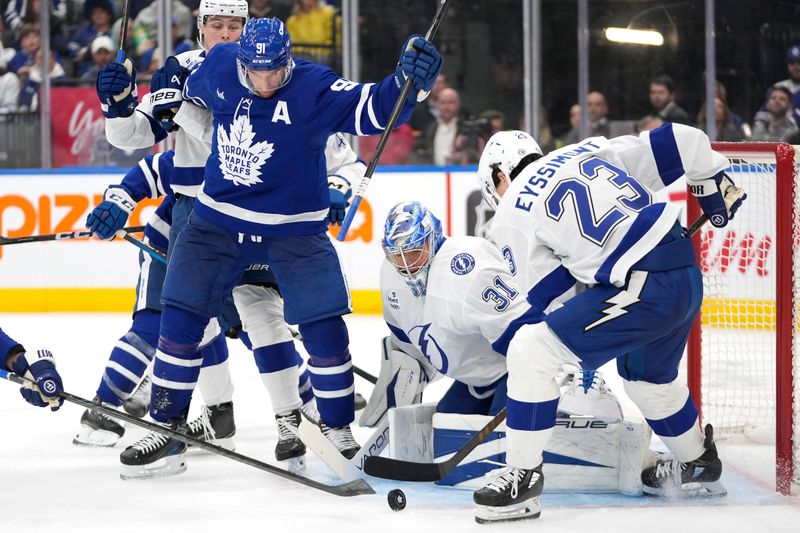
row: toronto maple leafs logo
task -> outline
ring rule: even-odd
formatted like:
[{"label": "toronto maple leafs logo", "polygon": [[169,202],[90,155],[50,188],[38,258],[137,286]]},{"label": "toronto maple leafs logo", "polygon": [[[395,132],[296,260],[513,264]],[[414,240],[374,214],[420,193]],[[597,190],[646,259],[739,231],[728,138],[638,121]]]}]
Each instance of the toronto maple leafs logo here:
[{"label": "toronto maple leafs logo", "polygon": [[[225,179],[231,181],[236,185],[244,185],[248,187],[263,182],[260,178],[262,165],[271,157],[274,151],[273,143],[265,141],[254,143],[255,134],[250,121],[249,111],[253,101],[249,99],[243,99],[237,107],[233,121],[227,133],[223,125],[219,126],[217,133],[217,142],[219,151],[220,169]],[[240,110],[245,112],[240,114]]]}]

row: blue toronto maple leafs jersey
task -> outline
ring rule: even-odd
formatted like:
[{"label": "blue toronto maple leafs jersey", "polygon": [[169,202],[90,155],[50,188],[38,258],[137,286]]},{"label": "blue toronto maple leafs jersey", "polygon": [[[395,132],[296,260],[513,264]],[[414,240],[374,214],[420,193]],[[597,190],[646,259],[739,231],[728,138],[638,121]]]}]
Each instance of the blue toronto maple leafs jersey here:
[{"label": "blue toronto maple leafs jersey", "polygon": [[[206,163],[204,188],[198,193],[195,213],[207,220],[233,231],[266,236],[286,236],[314,234],[326,231],[329,198],[324,152],[328,135],[339,131],[360,135],[380,134],[401,91],[391,75],[376,84],[362,84],[339,78],[330,68],[297,59],[290,82],[269,98],[261,98],[249,92],[238,80],[236,57],[239,44],[231,43],[215,46],[200,67],[189,76],[184,87],[184,97],[211,110],[214,118],[213,152]],[[405,102],[398,124],[406,121],[413,109],[413,104]]]}]

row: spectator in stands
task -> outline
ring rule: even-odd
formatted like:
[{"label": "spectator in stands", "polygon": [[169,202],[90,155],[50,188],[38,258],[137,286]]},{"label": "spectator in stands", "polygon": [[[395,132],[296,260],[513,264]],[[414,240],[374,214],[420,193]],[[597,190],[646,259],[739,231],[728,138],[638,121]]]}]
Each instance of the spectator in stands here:
[{"label": "spectator in stands", "polygon": [[416,139],[422,139],[430,126],[435,121],[438,116],[439,112],[436,106],[441,90],[450,86],[445,73],[441,72],[438,76],[436,81],[427,99],[417,105],[412,113],[408,123],[412,130]]},{"label": "spectator in stands", "polygon": [[788,48],[786,59],[789,78],[775,83],[775,86],[781,86],[786,88],[792,93],[792,103],[794,119],[797,124],[800,125],[800,44],[796,44]]},{"label": "spectator in stands", "polygon": [[[136,56],[140,57],[145,52],[156,45],[157,22],[159,15],[159,1],[154,1],[152,4],[142,10],[133,22],[132,27],[132,41]],[[191,35],[196,21],[188,7],[179,0],[172,0],[172,15],[178,27],[180,35],[184,36]]]},{"label": "spectator in stands", "polygon": [[649,131],[659,127],[664,124],[664,120],[660,116],[656,115],[647,115],[636,122],[634,135],[644,131]]},{"label": "spectator in stands", "polygon": [[[608,118],[609,110],[606,98],[603,93],[597,91],[593,91],[587,94],[587,113],[589,122],[588,137],[600,136],[609,137],[610,133],[609,131],[610,127]],[[579,141],[580,113],[580,109],[579,104],[574,104],[570,109],[570,119],[571,129],[555,143],[557,147],[568,145]]]},{"label": "spectator in stands", "polygon": [[[745,133],[741,125],[737,125],[733,122],[731,112],[727,105],[721,97],[717,96],[715,100],[716,141],[741,141],[745,139]],[[698,114],[697,121],[697,127],[707,133],[706,105],[704,103]]]},{"label": "spectator in stands", "polygon": [[26,76],[35,61],[35,57],[40,47],[40,30],[38,24],[24,24],[21,29],[19,47],[16,53],[8,63],[6,67],[8,71],[13,72],[21,76]]},{"label": "spectator in stands", "polygon": [[21,85],[19,78],[14,72],[7,72],[0,77],[0,114],[12,113],[17,111],[18,107],[18,101]]},{"label": "spectator in stands", "polygon": [[[145,51],[141,56],[137,66],[138,72],[145,76],[152,74],[160,66],[159,48],[154,46]],[[184,52],[194,49],[194,43],[180,34],[180,29],[173,17],[172,29],[173,45],[173,55],[177,55]]]},{"label": "spectator in stands", "polygon": [[664,122],[671,122],[685,124],[690,124],[691,120],[689,114],[675,102],[675,88],[673,80],[668,75],[662,75],[652,79],[650,83],[650,101],[655,115],[659,116]]},{"label": "spectator in stands", "polygon": [[[18,111],[34,111],[38,109],[38,91],[43,79],[42,51],[40,49],[36,54],[34,63],[30,68],[28,75],[20,78],[23,82],[19,95],[18,102]],[[56,86],[67,79],[65,71],[61,64],[56,61],[52,61],[54,55],[51,51],[50,76],[50,82]]]},{"label": "spectator in stands", "polygon": [[72,37],[68,45],[73,59],[78,62],[77,73],[81,76],[91,65],[91,53],[89,49],[90,44],[99,36],[110,36],[114,20],[113,7],[110,0],[86,0],[83,9],[83,17],[89,23],[80,28]]},{"label": "spectator in stands", "polygon": [[90,45],[90,52],[92,60],[92,65],[82,74],[81,79],[94,82],[97,78],[98,73],[102,68],[115,60],[116,50],[112,39],[104,34],[95,38]]},{"label": "spectator in stands", "polygon": [[773,86],[769,93],[766,104],[766,112],[759,112],[754,119],[753,133],[750,140],[757,141],[784,141],[797,131],[798,127],[792,116],[791,91],[784,86]]},{"label": "spectator in stands", "polygon": [[[10,29],[15,30],[19,30],[26,23],[39,23],[40,5],[39,0],[8,0],[3,17]],[[67,2],[64,0],[51,0],[51,23],[55,23],[59,26],[65,20],[67,12]]]},{"label": "spectator in stands", "polygon": [[[416,142],[412,130],[408,124],[404,124],[393,130],[379,159],[381,165],[405,165],[410,163]],[[359,137],[359,156],[365,161],[370,162],[374,154],[380,139],[380,135],[372,135],[374,136]]]},{"label": "spectator in stands", "polygon": [[[249,0],[249,13],[251,18],[265,18],[274,17],[286,22],[292,11],[291,3],[280,0]],[[293,34],[290,33],[293,40],[295,39]]]},{"label": "spectator in stands", "polygon": [[286,26],[293,43],[293,53],[300,57],[324,64],[332,65],[335,58],[335,48],[339,48],[341,44],[341,21],[336,15],[335,9],[321,0],[297,0],[292,14],[286,20]]},{"label": "spectator in stands", "polygon": [[437,165],[444,165],[463,164],[464,155],[461,151],[461,146],[456,144],[459,134],[463,135],[462,119],[458,116],[461,108],[460,94],[454,89],[450,88],[445,88],[440,91],[436,106],[439,112],[435,122],[431,123],[417,152],[417,156],[421,163],[425,163]]}]

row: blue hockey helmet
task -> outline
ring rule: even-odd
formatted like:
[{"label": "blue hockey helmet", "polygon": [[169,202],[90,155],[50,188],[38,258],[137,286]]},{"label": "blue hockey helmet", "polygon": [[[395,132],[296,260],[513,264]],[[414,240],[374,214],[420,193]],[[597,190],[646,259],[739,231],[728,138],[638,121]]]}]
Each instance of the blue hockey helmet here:
[{"label": "blue hockey helmet", "polygon": [[399,203],[392,208],[387,216],[381,243],[387,259],[405,279],[415,296],[423,296],[426,292],[427,274],[434,256],[441,246],[445,239],[440,221],[424,206],[417,201]]},{"label": "blue hockey helmet", "polygon": [[283,22],[274,17],[253,19],[249,20],[245,26],[240,39],[237,59],[239,79],[242,84],[255,94],[261,96],[265,93],[273,92],[287,84],[290,80],[294,64],[291,53],[291,41],[290,36]]}]

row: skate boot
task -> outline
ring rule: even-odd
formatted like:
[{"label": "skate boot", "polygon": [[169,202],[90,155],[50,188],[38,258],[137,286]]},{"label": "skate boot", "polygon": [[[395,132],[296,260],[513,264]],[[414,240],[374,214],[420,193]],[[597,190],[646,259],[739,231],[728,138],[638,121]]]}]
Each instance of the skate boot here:
[{"label": "skate boot", "polygon": [[683,463],[674,458],[671,454],[662,454],[658,459],[656,465],[643,470],[641,477],[645,494],[661,496],[724,496],[728,492],[719,480],[721,476],[722,467],[713,438],[713,428],[709,423],[705,427],[705,435],[704,446],[706,450],[700,457],[692,461]]},{"label": "skate boot", "polygon": [[279,439],[276,445],[275,452],[276,461],[287,461],[287,470],[291,472],[298,473],[302,471],[305,467],[305,459],[306,447],[298,436],[298,430],[301,420],[301,412],[299,408],[286,415],[275,415],[279,434]]},{"label": "skate boot", "polygon": [[332,428],[320,420],[319,425],[321,431],[326,438],[333,443],[337,450],[348,460],[353,458],[360,449],[360,446],[354,438],[351,429],[349,425],[343,426],[339,428]]},{"label": "skate boot", "polygon": [[232,402],[227,402],[216,405],[208,406],[202,406],[201,415],[188,423],[188,429],[187,434],[192,437],[220,446],[232,451],[236,450],[233,438],[236,431]]},{"label": "skate boot", "polygon": [[367,403],[366,399],[360,394],[359,393],[355,393],[354,402],[354,410],[357,411],[364,409],[366,407]]},{"label": "skate boot", "polygon": [[[186,470],[186,444],[176,439],[154,432],[150,432],[144,437],[127,448],[120,455],[121,469],[120,477],[125,480],[168,476],[180,474]],[[163,425],[178,431],[184,432],[188,429],[184,420],[178,420]]]},{"label": "skate boot", "polygon": [[[79,432],[73,439],[73,444],[78,446],[101,447],[113,447],[117,442],[125,433],[125,429],[122,424],[101,411],[92,409],[86,409],[83,414],[80,421],[81,425]],[[93,403],[106,406],[114,409],[113,405],[101,402],[100,398],[96,396],[93,400]]]},{"label": "skate boot", "polygon": [[562,395],[559,401],[558,410],[562,413],[574,416],[585,416],[594,417],[605,422],[612,423],[621,421],[623,417],[620,405],[616,397],[606,384],[600,372],[593,370],[585,370],[575,373],[567,389]]},{"label": "skate boot", "polygon": [[146,374],[137,387],[130,396],[123,403],[124,410],[129,414],[137,418],[141,418],[145,416],[149,410],[152,381],[149,374]]},{"label": "skate boot", "polygon": [[481,524],[539,518],[541,511],[539,499],[543,489],[543,483],[542,464],[533,469],[521,469],[510,467],[485,486],[474,493],[473,498],[478,507],[475,517],[476,522]]}]

